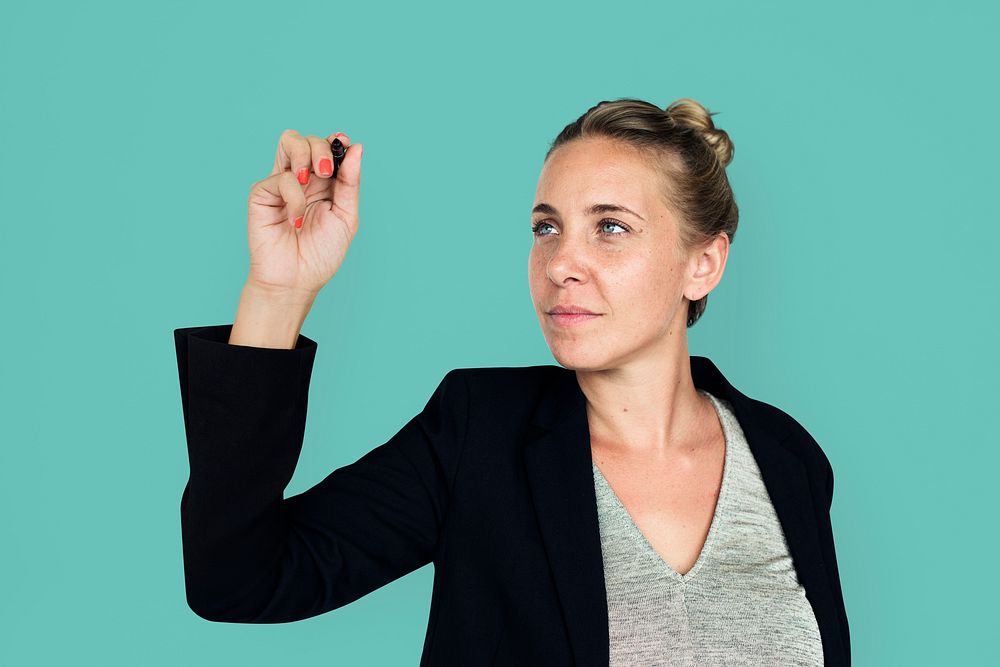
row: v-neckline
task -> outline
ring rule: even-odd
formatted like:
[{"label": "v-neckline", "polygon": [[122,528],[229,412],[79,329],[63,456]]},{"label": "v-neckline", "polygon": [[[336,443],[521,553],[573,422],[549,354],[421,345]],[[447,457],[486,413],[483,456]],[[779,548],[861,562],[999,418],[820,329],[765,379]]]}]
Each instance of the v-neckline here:
[{"label": "v-neckline", "polygon": [[717,398],[705,390],[699,389],[713,404],[723,432],[725,450],[724,455],[722,480],[711,523],[704,543],[695,564],[684,575],[676,572],[653,547],[627,510],[595,462],[591,461],[593,468],[614,499],[616,506],[628,517],[631,528],[639,537],[646,551],[662,564],[668,575],[684,584],[690,581],[702,567],[708,556],[718,531],[724,502],[727,496],[731,471],[732,439],[722,408]]}]

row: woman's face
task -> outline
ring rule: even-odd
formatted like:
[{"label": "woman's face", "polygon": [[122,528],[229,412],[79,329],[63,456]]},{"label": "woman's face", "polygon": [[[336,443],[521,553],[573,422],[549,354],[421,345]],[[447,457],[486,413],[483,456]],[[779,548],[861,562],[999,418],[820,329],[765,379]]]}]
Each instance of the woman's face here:
[{"label": "woman's face", "polygon": [[[714,286],[699,269],[698,256],[682,257],[679,252],[677,218],[662,200],[662,179],[628,146],[608,138],[586,138],[565,144],[554,151],[542,168],[532,212],[532,225],[538,225],[529,257],[530,292],[546,341],[558,363],[573,370],[596,370],[617,367],[641,357],[669,352],[685,332],[688,304],[682,298],[699,299]],[[560,305],[578,306],[600,315],[574,322],[553,316],[549,311]],[[624,207],[632,211],[589,209],[604,204]]]}]

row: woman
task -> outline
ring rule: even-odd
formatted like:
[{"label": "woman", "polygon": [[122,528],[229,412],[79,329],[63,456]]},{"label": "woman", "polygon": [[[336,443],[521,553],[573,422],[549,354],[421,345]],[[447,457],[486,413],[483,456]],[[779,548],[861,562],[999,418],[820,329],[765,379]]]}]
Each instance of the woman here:
[{"label": "woman", "polygon": [[[283,500],[304,436],[309,381],[317,343],[298,333],[319,289],[336,273],[357,230],[362,147],[343,135],[303,137],[292,130],[282,134],[272,175],[254,185],[249,200],[251,267],[234,324],[174,330],[192,475],[181,498],[185,577],[190,608],[208,620],[255,623],[289,622],[334,610],[432,561],[436,566],[431,608],[421,665],[851,664],[849,635],[829,515],[834,472],[816,440],[786,412],[738,392],[707,357],[689,357],[685,331],[704,313],[708,294],[721,280],[739,214],[724,170],[734,154],[730,137],[716,128],[707,109],[686,97],[663,109],[632,98],[599,103],[556,137],[543,165],[533,206],[530,290],[546,341],[560,365],[461,369],[448,371],[423,409],[389,440],[307,491]],[[334,178],[329,141],[338,136],[349,147]]]}]

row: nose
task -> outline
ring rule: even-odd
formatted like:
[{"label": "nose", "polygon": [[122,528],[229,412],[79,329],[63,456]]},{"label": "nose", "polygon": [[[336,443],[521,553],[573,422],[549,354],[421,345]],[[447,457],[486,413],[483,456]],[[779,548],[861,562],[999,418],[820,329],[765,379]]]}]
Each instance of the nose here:
[{"label": "nose", "polygon": [[551,244],[551,253],[546,262],[546,275],[554,283],[560,285],[571,279],[580,282],[585,280],[586,272],[586,250],[582,242],[576,242],[560,239],[555,243]]}]

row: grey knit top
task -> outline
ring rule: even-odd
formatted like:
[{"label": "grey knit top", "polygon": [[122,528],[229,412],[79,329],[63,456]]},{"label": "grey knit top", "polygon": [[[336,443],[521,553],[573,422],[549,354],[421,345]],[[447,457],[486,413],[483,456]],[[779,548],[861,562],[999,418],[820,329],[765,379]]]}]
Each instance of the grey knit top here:
[{"label": "grey knit top", "polygon": [[674,666],[735,665],[781,665],[814,666],[823,664],[822,643],[814,613],[797,578],[785,538],[755,460],[729,402],[700,389],[715,405],[725,436],[725,460],[720,494],[704,547],[694,566],[684,576],[677,573],[658,555],[631,518],[597,466],[593,464],[607,592],[611,666],[666,665]]}]

